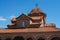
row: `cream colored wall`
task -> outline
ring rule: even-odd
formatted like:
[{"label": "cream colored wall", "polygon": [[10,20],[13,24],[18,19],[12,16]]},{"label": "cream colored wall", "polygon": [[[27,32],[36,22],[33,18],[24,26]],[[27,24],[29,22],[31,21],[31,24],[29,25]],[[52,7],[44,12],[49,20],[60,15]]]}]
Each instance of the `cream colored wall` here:
[{"label": "cream colored wall", "polygon": [[37,19],[38,20],[42,18],[43,17],[38,17],[40,16],[36,17],[30,17],[35,20]]}]

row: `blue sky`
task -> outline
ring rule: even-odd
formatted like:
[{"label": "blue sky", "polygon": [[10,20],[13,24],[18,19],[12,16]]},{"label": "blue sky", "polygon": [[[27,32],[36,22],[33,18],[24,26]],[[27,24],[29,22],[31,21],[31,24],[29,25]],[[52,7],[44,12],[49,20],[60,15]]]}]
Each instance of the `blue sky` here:
[{"label": "blue sky", "polygon": [[[22,14],[23,13],[28,14],[32,9],[36,7],[35,4],[36,4],[36,0],[0,0],[0,28],[6,28],[8,26],[6,25],[12,22],[10,22],[12,17],[16,17]],[[50,23],[55,23],[57,28],[60,28],[60,0],[37,0],[37,2],[39,6],[38,6],[43,12],[47,14],[46,22],[49,24]]]}]

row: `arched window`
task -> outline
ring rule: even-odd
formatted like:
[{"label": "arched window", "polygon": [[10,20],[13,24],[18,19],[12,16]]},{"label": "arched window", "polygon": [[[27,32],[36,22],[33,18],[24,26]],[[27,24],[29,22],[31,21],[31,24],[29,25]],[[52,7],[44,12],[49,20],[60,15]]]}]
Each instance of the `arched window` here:
[{"label": "arched window", "polygon": [[4,40],[11,40],[11,38],[7,38]]},{"label": "arched window", "polygon": [[45,39],[40,37],[38,40],[45,40]]},{"label": "arched window", "polygon": [[28,38],[27,40],[34,40],[32,38]]},{"label": "arched window", "polygon": [[25,22],[23,20],[22,25],[22,27],[25,27]]},{"label": "arched window", "polygon": [[55,37],[50,40],[60,40],[60,37]]},{"label": "arched window", "polygon": [[14,40],[23,40],[25,39],[21,36],[18,36],[13,39]]}]

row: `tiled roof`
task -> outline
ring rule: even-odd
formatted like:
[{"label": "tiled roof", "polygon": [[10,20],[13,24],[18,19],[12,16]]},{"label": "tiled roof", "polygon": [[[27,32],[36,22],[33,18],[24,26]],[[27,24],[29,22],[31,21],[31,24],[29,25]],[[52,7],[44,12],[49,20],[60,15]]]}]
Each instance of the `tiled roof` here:
[{"label": "tiled roof", "polygon": [[37,8],[35,8],[30,12],[38,12],[38,13],[42,12],[41,9]]},{"label": "tiled roof", "polygon": [[60,29],[56,28],[52,28],[44,27],[42,28],[31,28],[19,29],[0,29],[0,33],[16,33],[27,32],[60,32]]},{"label": "tiled roof", "polygon": [[29,15],[30,16],[32,14],[40,16],[43,15],[45,18],[46,16],[46,15],[42,10],[38,8],[34,8],[34,10],[33,8]]}]

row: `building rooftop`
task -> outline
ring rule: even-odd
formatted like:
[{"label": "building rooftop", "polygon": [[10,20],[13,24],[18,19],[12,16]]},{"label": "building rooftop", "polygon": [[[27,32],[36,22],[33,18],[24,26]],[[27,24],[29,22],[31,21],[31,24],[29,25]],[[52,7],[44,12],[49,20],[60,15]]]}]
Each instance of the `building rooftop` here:
[{"label": "building rooftop", "polygon": [[[34,8],[30,13],[31,14],[27,15],[23,14],[17,17],[18,18],[14,18],[10,21],[13,23],[7,25],[8,28],[4,29],[0,29],[0,33],[20,33],[24,32],[24,33],[28,32],[26,33],[31,32],[60,32],[60,29],[55,27],[57,26],[53,23],[49,24],[46,24],[46,14],[41,11],[42,10],[38,8]],[[41,15],[40,16],[40,14],[41,14]],[[32,16],[31,17],[31,15],[32,15]],[[45,16],[44,17],[44,15],[45,15]]]},{"label": "building rooftop", "polygon": [[38,13],[42,12],[42,10],[38,8],[34,8],[34,10],[33,8],[31,12],[38,12]]},{"label": "building rooftop", "polygon": [[45,27],[41,28],[31,28],[19,29],[0,29],[0,33],[20,33],[25,32],[23,33],[30,32],[60,32],[60,29],[56,28],[53,28],[49,27],[51,28]]}]

